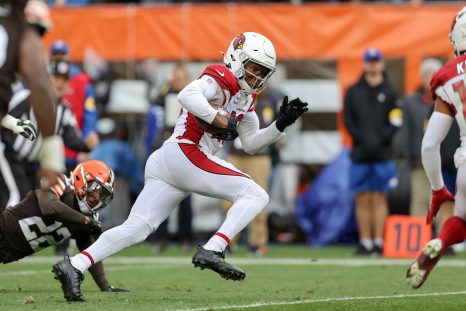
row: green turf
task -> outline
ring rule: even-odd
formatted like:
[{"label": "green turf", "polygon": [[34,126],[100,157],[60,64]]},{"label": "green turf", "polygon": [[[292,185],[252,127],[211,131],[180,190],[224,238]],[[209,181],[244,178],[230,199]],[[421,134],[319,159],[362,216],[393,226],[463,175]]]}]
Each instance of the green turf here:
[{"label": "green turf", "polygon": [[[255,258],[241,248],[228,258],[235,262],[248,273],[246,279],[241,282],[226,281],[211,271],[194,269],[190,263],[191,254],[183,255],[177,247],[172,246],[161,256],[155,256],[152,246],[145,244],[128,249],[113,257],[123,259],[130,257],[141,259],[138,263],[126,263],[109,261],[105,264],[109,281],[113,286],[131,289],[130,293],[101,293],[87,273],[81,289],[88,303],[66,303],[58,283],[49,271],[56,258],[43,257],[53,255],[50,249],[32,257],[43,261],[37,262],[18,262],[0,266],[0,310],[187,310],[191,309],[204,310],[400,310],[466,310],[464,281],[466,274],[465,267],[442,264],[435,269],[423,288],[415,291],[408,288],[404,276],[408,260],[380,263],[380,259],[365,257],[369,263],[361,266],[330,265],[324,264],[331,259],[345,259],[339,262],[353,262],[352,248],[343,247],[311,248],[304,246],[271,246],[269,253],[261,258]],[[305,264],[276,264],[274,260],[282,258],[302,259]],[[466,254],[462,253],[452,259],[444,258],[441,263],[454,262],[458,265],[466,261]],[[262,259],[271,259],[265,264],[255,264]],[[150,261],[154,258],[159,262],[144,262],[144,258]]]}]

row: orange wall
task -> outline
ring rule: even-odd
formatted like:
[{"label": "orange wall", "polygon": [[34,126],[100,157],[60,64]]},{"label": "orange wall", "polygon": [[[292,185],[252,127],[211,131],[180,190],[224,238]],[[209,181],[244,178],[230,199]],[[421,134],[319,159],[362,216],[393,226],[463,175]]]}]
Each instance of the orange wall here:
[{"label": "orange wall", "polygon": [[368,46],[378,46],[386,57],[400,57],[406,60],[405,92],[411,92],[419,85],[418,68],[423,57],[453,55],[448,38],[449,29],[453,18],[462,5],[458,4],[427,4],[422,6],[378,4],[368,5],[340,4],[305,4],[301,5],[283,4],[234,4],[200,5],[183,4],[178,5],[144,6],[102,6],[67,8],[53,8],[52,13],[54,27],[46,39],[47,47],[53,39],[63,38],[69,42],[72,52],[72,58],[76,60],[82,59],[85,48],[91,46],[107,60],[139,60],[149,58],[161,60],[222,60],[219,51],[225,50],[229,42],[236,34],[246,31],[256,31],[268,36],[275,45],[279,60],[306,59],[338,59],[338,78],[343,90],[357,79],[361,71],[361,55]]},{"label": "orange wall", "polygon": [[425,5],[421,7],[406,5],[340,5],[310,4],[304,5],[278,4],[249,5],[245,4],[203,5],[185,5],[167,6],[103,6],[52,9],[53,28],[46,38],[47,47],[53,39],[64,38],[70,43],[73,59],[82,59],[85,48],[92,45],[106,60],[117,60],[155,58],[161,60],[183,59],[188,60],[222,60],[219,51],[224,50],[233,36],[244,31],[258,31],[269,37],[275,44],[279,60],[318,58],[338,59],[343,87],[354,80],[360,71],[361,54],[366,47],[372,45],[379,47],[387,57],[404,57],[407,62],[407,92],[417,87],[417,67],[424,56],[440,56],[451,55],[451,48],[447,37],[452,19],[461,5]]}]

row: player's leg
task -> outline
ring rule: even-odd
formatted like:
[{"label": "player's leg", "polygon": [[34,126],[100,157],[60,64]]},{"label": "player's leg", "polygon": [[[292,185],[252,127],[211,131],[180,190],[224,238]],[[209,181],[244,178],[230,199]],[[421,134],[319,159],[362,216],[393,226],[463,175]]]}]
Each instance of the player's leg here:
[{"label": "player's leg", "polygon": [[368,191],[370,186],[369,181],[370,168],[369,164],[359,162],[355,161],[351,161],[350,172],[350,187],[355,194],[355,212],[359,238],[359,244],[355,251],[355,255],[367,255],[371,253],[373,247],[372,240],[371,212],[370,209],[370,194]]},{"label": "player's leg", "polygon": [[455,215],[447,220],[441,230],[437,238],[428,242],[421,252],[408,269],[407,274],[407,281],[412,288],[416,289],[422,286],[432,270],[449,247],[457,243],[463,242],[466,238],[466,179],[466,165],[462,165],[458,170],[457,187],[457,192],[455,198]]},{"label": "player's leg", "polygon": [[166,219],[172,210],[183,198],[187,196],[187,193],[175,187],[168,184],[159,178],[165,177],[163,169],[160,171],[159,155],[156,154],[152,155],[147,162],[145,175],[146,175],[145,185],[135,202],[128,218],[123,224],[106,231],[89,247],[85,250],[69,259],[64,259],[60,261],[53,267],[53,271],[61,283],[65,296],[68,301],[83,301],[84,299],[80,291],[80,284],[82,280],[82,273],[95,263],[100,261],[118,252],[127,247],[144,241],[151,232],[155,231],[162,221]]},{"label": "player's leg", "polygon": [[371,209],[373,217],[373,229],[374,245],[373,252],[378,255],[383,254],[385,224],[388,213],[387,192],[395,188],[397,183],[396,176],[396,164],[390,160],[388,161],[378,162],[373,164],[371,178],[372,202]]},{"label": "player's leg", "polygon": [[217,157],[204,154],[197,146],[186,144],[170,144],[170,152],[166,154],[167,158],[165,164],[171,173],[173,183],[179,187],[188,191],[208,196],[232,201],[233,203],[226,216],[225,220],[219,229],[209,241],[203,247],[199,247],[193,258],[193,263],[197,266],[214,270],[223,277],[238,280],[244,278],[245,274],[242,270],[224,262],[224,251],[232,239],[251,222],[254,217],[265,208],[268,202],[268,194],[247,175],[241,172],[229,163]]}]

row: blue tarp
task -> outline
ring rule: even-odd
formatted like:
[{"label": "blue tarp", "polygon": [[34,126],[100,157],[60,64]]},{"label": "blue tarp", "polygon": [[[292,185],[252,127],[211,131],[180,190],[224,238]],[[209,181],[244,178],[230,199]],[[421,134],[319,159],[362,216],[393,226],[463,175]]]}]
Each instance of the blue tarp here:
[{"label": "blue tarp", "polygon": [[309,188],[304,191],[298,198],[296,203],[295,218],[297,222],[306,235],[307,243],[313,246],[323,246],[331,244],[344,243],[355,243],[358,239],[357,229],[354,212],[354,196],[349,187],[350,151],[344,148],[339,156],[325,167]]}]

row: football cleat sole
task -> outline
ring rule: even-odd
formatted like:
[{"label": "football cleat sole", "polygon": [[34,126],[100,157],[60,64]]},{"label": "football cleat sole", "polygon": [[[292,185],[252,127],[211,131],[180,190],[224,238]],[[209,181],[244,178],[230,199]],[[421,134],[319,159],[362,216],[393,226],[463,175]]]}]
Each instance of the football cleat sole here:
[{"label": "football cleat sole", "polygon": [[414,261],[408,269],[406,275],[406,280],[410,287],[414,289],[418,289],[423,285],[430,273],[437,263],[442,256],[442,241],[439,239],[433,239],[425,245],[422,251]]}]

